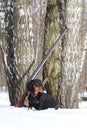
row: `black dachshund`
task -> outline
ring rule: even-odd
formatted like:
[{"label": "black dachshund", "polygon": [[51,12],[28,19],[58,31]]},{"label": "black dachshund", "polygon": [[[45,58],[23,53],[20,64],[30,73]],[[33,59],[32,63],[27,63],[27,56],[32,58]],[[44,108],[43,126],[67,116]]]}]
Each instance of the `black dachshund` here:
[{"label": "black dachshund", "polygon": [[29,91],[28,99],[29,101],[29,108],[32,108],[33,107],[38,110],[42,110],[50,108],[54,108],[57,109],[61,107],[59,103],[50,95],[46,93],[44,93],[43,89],[44,91],[44,87],[41,81],[42,80],[37,79],[33,79],[35,80],[30,80],[32,81],[28,82],[26,86],[28,91]]}]

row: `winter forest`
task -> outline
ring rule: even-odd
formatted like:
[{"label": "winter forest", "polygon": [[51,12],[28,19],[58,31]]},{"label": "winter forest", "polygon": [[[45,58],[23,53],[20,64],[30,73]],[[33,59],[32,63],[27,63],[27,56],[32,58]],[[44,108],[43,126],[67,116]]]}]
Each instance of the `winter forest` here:
[{"label": "winter forest", "polygon": [[[44,79],[48,78],[46,85],[45,83],[46,91],[49,93],[57,100],[62,104],[63,108],[78,108],[78,103],[82,100],[83,94],[87,89],[87,0],[0,0],[0,91],[4,90],[9,92],[9,97],[10,103],[13,107],[16,105],[24,91],[25,91],[26,83],[41,61],[42,61],[49,51],[49,50],[62,33],[63,33],[66,28],[67,30],[61,40],[59,41],[54,50],[41,69],[35,78],[39,78],[43,81]],[[26,98],[25,104],[27,104],[27,100]]]}]

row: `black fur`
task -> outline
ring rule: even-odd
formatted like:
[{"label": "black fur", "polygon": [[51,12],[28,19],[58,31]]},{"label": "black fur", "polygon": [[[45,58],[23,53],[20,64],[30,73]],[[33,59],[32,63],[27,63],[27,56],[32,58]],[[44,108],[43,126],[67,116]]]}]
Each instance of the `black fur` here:
[{"label": "black fur", "polygon": [[51,108],[56,108],[57,105],[58,107],[58,102],[50,95],[46,93],[42,93],[42,96],[40,98],[40,104],[38,109],[41,110]]},{"label": "black fur", "polygon": [[29,91],[29,96],[28,97],[29,103],[29,107],[33,107],[37,109],[37,110],[41,110],[45,109],[52,108],[58,109],[60,106],[58,102],[50,95],[46,93],[43,93],[39,92],[37,96],[34,96],[34,85],[38,87],[42,86],[43,89],[43,85],[41,81],[42,80],[37,79],[33,79],[35,80],[30,80],[32,81],[28,82],[26,86],[28,91]]},{"label": "black fur", "polygon": [[33,107],[38,110],[42,110],[50,108],[53,108],[58,109],[60,106],[58,102],[50,95],[46,93],[40,93],[40,91],[36,97],[35,95],[35,97],[30,94],[28,98],[29,102],[29,107]]},{"label": "black fur", "polygon": [[28,97],[29,105],[30,108],[34,107],[34,108],[38,110],[38,109],[40,105],[40,100],[42,93],[38,93],[38,95],[34,97],[31,93],[30,93]]},{"label": "black fur", "polygon": [[27,90],[33,93],[34,93],[34,85],[38,87],[41,86],[42,86],[43,89],[43,85],[41,81],[42,80],[36,79],[34,79],[32,80],[29,82],[28,81],[26,86]]}]

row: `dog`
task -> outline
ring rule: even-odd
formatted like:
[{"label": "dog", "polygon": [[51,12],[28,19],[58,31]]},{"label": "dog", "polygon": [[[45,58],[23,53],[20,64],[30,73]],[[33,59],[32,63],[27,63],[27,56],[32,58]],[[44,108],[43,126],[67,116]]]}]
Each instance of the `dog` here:
[{"label": "dog", "polygon": [[50,108],[55,108],[56,109],[60,108],[60,103],[59,105],[58,101],[55,100],[50,94],[46,93],[44,93],[44,87],[41,80],[37,79],[32,79],[34,80],[29,81],[26,86],[29,93],[28,96],[29,105],[29,109],[32,109],[33,106],[36,110],[42,110]]}]

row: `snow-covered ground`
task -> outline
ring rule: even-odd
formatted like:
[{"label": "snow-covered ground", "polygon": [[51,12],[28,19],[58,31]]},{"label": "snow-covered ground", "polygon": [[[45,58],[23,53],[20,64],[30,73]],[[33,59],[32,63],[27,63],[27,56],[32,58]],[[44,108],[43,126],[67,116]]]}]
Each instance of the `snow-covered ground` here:
[{"label": "snow-covered ground", "polygon": [[6,92],[0,92],[0,130],[60,130],[87,130],[87,102],[82,102],[80,105],[80,109],[57,109],[59,110],[50,109],[38,111],[34,110],[29,110],[26,108],[18,108],[10,106],[8,95]]}]

